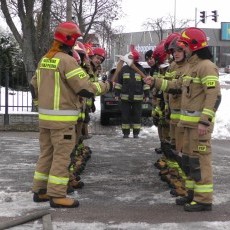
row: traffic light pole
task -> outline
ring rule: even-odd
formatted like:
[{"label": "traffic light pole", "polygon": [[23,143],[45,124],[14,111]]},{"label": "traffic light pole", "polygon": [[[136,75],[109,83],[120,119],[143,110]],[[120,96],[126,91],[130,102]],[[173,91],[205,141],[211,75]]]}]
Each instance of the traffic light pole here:
[{"label": "traffic light pole", "polygon": [[211,11],[212,13],[211,15],[207,15],[206,11],[200,11],[200,19],[201,20],[197,21],[197,8],[195,8],[195,26],[196,28],[199,22],[206,23],[206,19],[209,17],[212,17],[212,20],[215,22],[217,22],[217,16],[218,18],[217,10]]}]

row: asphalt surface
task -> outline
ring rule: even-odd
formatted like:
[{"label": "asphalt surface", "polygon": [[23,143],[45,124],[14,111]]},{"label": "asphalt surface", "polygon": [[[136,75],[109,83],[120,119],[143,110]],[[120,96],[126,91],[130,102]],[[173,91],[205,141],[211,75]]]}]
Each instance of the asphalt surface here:
[{"label": "asphalt surface", "polygon": [[[145,222],[150,224],[165,223],[171,223],[209,221],[230,221],[230,185],[229,180],[230,176],[229,163],[230,159],[229,152],[230,145],[229,140],[213,140],[213,154],[214,188],[215,189],[213,211],[209,212],[190,213],[183,211],[183,207],[175,205],[175,199],[169,193],[170,190],[165,182],[161,181],[158,175],[158,171],[153,165],[160,156],[155,154],[154,150],[159,144],[157,139],[152,137],[142,137],[138,139],[123,139],[121,135],[119,126],[115,125],[103,127],[97,122],[93,126],[93,137],[85,142],[92,150],[92,157],[87,163],[86,167],[81,176],[82,180],[85,184],[84,189],[79,189],[71,196],[79,199],[80,205],[77,209],[49,209],[52,217],[52,221],[57,221],[69,222],[71,221],[88,223],[97,222],[107,223],[140,222]],[[5,191],[10,187],[11,192],[21,191],[20,192],[30,191],[35,164],[39,153],[38,132],[0,132],[1,137],[0,144],[0,192]],[[0,221],[13,220],[13,217],[4,217],[0,212]],[[29,167],[21,168],[16,170],[15,166],[26,163]],[[42,206],[38,206],[38,210],[42,208]]]}]

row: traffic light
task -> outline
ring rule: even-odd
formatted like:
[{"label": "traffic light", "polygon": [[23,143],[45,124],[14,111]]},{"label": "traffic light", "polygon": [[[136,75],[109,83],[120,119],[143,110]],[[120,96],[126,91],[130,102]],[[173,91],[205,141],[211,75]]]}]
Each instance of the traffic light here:
[{"label": "traffic light", "polygon": [[205,11],[201,11],[200,14],[201,21],[200,19],[200,21],[204,23],[206,22],[206,12]]},{"label": "traffic light", "polygon": [[212,20],[215,22],[217,22],[217,18],[218,14],[217,16],[217,10],[213,10],[215,11],[212,11]]}]

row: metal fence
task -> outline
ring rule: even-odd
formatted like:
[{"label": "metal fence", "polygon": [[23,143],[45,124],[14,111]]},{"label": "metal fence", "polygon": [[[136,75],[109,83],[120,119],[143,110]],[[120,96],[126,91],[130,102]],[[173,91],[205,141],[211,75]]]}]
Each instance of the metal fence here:
[{"label": "metal fence", "polygon": [[[32,99],[29,84],[27,78],[29,74],[32,76],[33,72],[26,73],[22,71],[14,72],[5,71],[0,73],[0,114],[5,118],[0,120],[6,125],[10,125],[12,119],[13,123],[18,121],[18,123],[23,122],[24,118],[22,120],[22,115],[29,116],[37,114],[32,112],[33,107],[32,104]],[[30,118],[29,120],[27,116],[26,120],[30,123]],[[32,118],[32,123],[34,122]]]}]

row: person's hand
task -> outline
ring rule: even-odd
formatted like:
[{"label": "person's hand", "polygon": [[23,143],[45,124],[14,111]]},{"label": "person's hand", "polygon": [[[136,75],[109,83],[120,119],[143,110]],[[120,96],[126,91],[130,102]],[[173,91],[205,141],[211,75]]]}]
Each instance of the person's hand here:
[{"label": "person's hand", "polygon": [[116,95],[114,99],[117,101],[119,100],[119,97],[117,96]]},{"label": "person's hand", "polygon": [[198,127],[198,135],[202,136],[207,134],[208,130],[208,126],[207,126],[203,124],[200,124],[199,122]]},{"label": "person's hand", "polygon": [[148,75],[145,79],[144,77],[144,82],[148,85],[152,86],[154,83],[155,79],[153,77],[149,76]]},{"label": "person's hand", "polygon": [[143,99],[144,102],[149,102],[149,97],[144,97],[144,101]]}]

